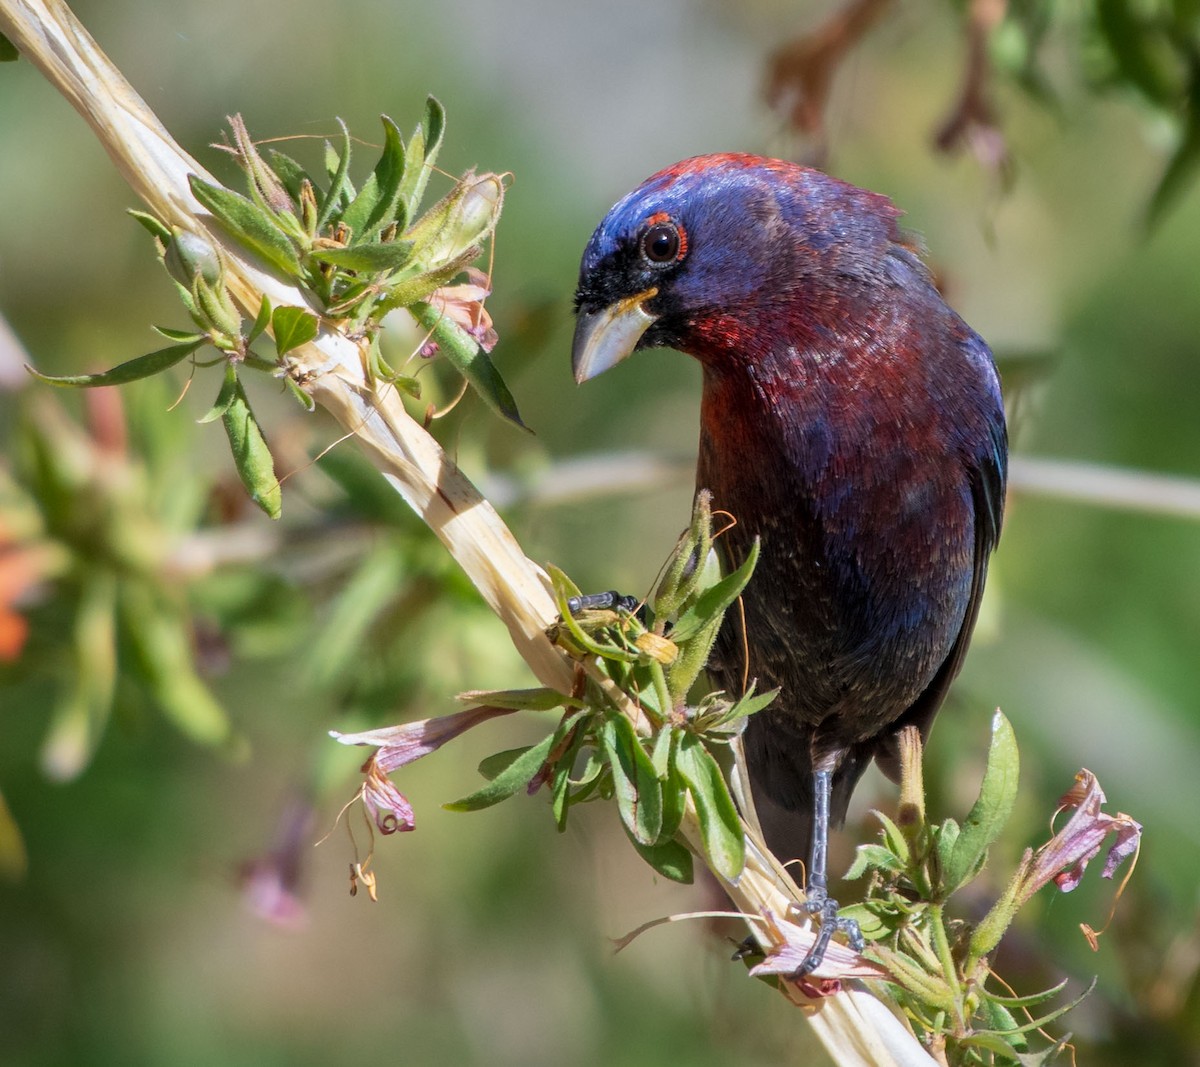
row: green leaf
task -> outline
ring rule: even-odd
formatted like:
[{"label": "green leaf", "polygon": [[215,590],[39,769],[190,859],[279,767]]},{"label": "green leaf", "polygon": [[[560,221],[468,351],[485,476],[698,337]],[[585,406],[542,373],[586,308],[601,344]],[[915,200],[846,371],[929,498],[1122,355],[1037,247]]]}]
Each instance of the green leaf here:
[{"label": "green leaf", "polygon": [[344,248],[316,248],[308,254],[310,259],[362,273],[383,273],[397,270],[408,264],[412,257],[413,243],[409,241],[391,241],[386,243],[368,242],[351,245]]},{"label": "green leaf", "polygon": [[230,443],[234,461],[240,477],[252,500],[271,518],[278,519],[281,513],[281,488],[274,471],[272,456],[250,406],[241,382],[235,381],[234,394],[223,414],[223,422]]},{"label": "green leaf", "polygon": [[258,312],[246,338],[246,345],[252,344],[264,331],[271,320],[272,308],[269,298],[263,295]]},{"label": "green leaf", "polygon": [[18,60],[20,54],[14,44],[4,35],[0,34],[0,62],[10,62]]},{"label": "green leaf", "polygon": [[941,823],[933,827],[933,857],[935,861],[934,873],[937,879],[936,886],[931,889],[935,898],[943,900],[949,895],[950,889],[943,888],[950,885],[945,875],[945,871],[948,866],[960,833],[960,826],[955,819],[948,817]]},{"label": "green leaf", "polygon": [[130,360],[106,371],[94,374],[59,376],[46,375],[27,365],[27,369],[34,377],[53,386],[97,387],[123,384],[160,373],[175,365],[194,352],[208,340],[205,336],[200,339],[167,347]]},{"label": "green leaf", "polygon": [[1065,978],[1060,983],[1048,989],[1036,993],[1023,996],[1005,996],[989,992],[985,993],[985,999],[1010,1008],[1014,1007],[1021,1008],[1033,1006],[1051,999],[1063,991],[1070,980]]},{"label": "green leaf", "polygon": [[127,209],[127,213],[131,216],[151,234],[165,246],[171,241],[173,236],[169,227],[154,215],[134,209]]},{"label": "green leaf", "polygon": [[41,764],[48,777],[60,782],[73,780],[87,767],[102,737],[111,712],[117,676],[117,642],[116,631],[117,579],[111,570],[99,568],[87,572],[83,579],[74,624],[73,644],[74,662],[62,695],[54,711],[50,729],[42,749]]},{"label": "green leaf", "polygon": [[632,835],[626,826],[626,832],[637,853],[656,871],[670,880],[684,884],[691,884],[694,878],[692,853],[679,841],[669,840],[653,845],[642,844]]},{"label": "green leaf", "polygon": [[1173,109],[1177,91],[1176,76],[1162,63],[1167,56],[1159,30],[1135,15],[1135,8],[1126,0],[1097,0],[1095,8],[1095,23],[1108,46],[1122,80],[1136,88],[1154,103],[1162,107]]},{"label": "green leaf", "polygon": [[633,838],[644,845],[653,845],[659,840],[662,828],[662,784],[630,721],[618,713],[614,713],[605,720],[601,730],[601,740],[611,766],[615,793],[622,820]]},{"label": "green leaf", "polygon": [[738,878],[744,866],[744,842],[740,820],[724,779],[716,762],[697,736],[686,732],[681,738],[676,757],[676,766],[695,802],[706,856],[716,873],[731,882]]},{"label": "green leaf", "polygon": [[134,664],[162,712],[180,731],[197,743],[208,745],[228,744],[231,739],[231,725],[225,712],[196,674],[193,664],[190,634],[185,618],[160,600],[156,594],[142,583],[126,582],[121,589],[120,602],[121,616],[134,656]]},{"label": "green leaf", "polygon": [[274,309],[271,319],[276,349],[281,357],[289,351],[312,341],[319,333],[319,324],[315,315],[301,308],[289,306],[279,306]]},{"label": "green leaf", "polygon": [[163,337],[177,344],[190,344],[194,343],[201,344],[207,340],[207,335],[193,331],[179,330],[167,327],[153,326],[152,328]]},{"label": "green leaf", "polygon": [[662,823],[660,839],[664,841],[674,837],[678,831],[685,813],[688,790],[687,784],[675,766],[675,751],[681,734],[677,731],[672,731],[673,745],[669,771],[666,779],[662,784]]},{"label": "green leaf", "polygon": [[248,199],[224,187],[206,182],[192,174],[188,179],[191,190],[198,200],[238,242],[289,277],[296,277],[300,272],[299,255],[294,245],[268,214]]},{"label": "green leaf", "polygon": [[406,228],[407,220],[406,206],[401,202],[401,186],[405,172],[405,151],[403,139],[397,126],[388,116],[382,114],[381,119],[384,128],[385,142],[380,158],[372,174],[359,194],[343,213],[342,220],[359,239],[371,236],[393,221],[401,232]]},{"label": "green leaf", "polygon": [[223,381],[217,397],[213,405],[197,422],[201,424],[206,424],[224,416],[235,399],[238,383],[236,368],[231,364],[227,364]]},{"label": "green leaf", "polygon": [[720,618],[741,593],[751,576],[759,556],[759,543],[757,539],[753,542],[748,558],[733,572],[703,592],[694,603],[677,621],[670,637],[677,643],[683,643]]},{"label": "green leaf", "polygon": [[857,847],[855,857],[849,869],[843,877],[848,881],[855,880],[863,876],[868,870],[877,869],[898,873],[904,871],[906,865],[889,849],[879,844],[864,844]]},{"label": "green leaf", "polygon": [[896,925],[891,915],[884,917],[867,904],[860,903],[846,906],[839,910],[839,918],[852,919],[858,923],[860,931],[867,941],[878,941],[893,933]]},{"label": "green leaf", "polygon": [[419,324],[430,333],[445,356],[466,379],[476,392],[493,411],[519,428],[528,432],[528,427],[523,423],[513,397],[488,356],[479,346],[476,340],[450,319],[428,304],[417,304],[411,309]]},{"label": "green leaf", "polygon": [[422,124],[417,127],[407,147],[404,172],[399,194],[407,209],[407,216],[412,219],[423,197],[433,163],[439,151],[445,125],[445,112],[441,105],[433,96],[427,99],[425,116]]},{"label": "green leaf", "polygon": [[[303,183],[309,177],[303,166],[293,158],[272,148],[266,148],[267,162],[294,201],[299,202]],[[314,185],[314,192],[320,193]]]},{"label": "green leaf", "polygon": [[780,692],[778,688],[767,691],[761,694],[755,694],[755,683],[752,682],[747,692],[725,712],[720,721],[722,726],[726,726],[741,720],[764,709],[774,701]]},{"label": "green leaf", "polygon": [[651,761],[657,777],[661,780],[666,779],[670,769],[670,759],[673,742],[677,732],[669,726],[664,725],[655,736],[651,754]]},{"label": "green leaf", "polygon": [[911,861],[911,855],[907,838],[892,820],[882,812],[876,811],[875,815],[882,824],[885,848],[894,854],[900,862],[902,868],[906,868]]},{"label": "green leaf", "polygon": [[521,746],[516,748],[501,751],[484,758],[478,765],[478,771],[485,779],[494,780],[507,769],[519,758],[534,746]]},{"label": "green leaf", "polygon": [[[344,121],[338,117],[337,121],[342,133],[342,150],[337,156],[336,168],[332,174],[330,187],[323,204],[321,205],[316,229],[319,234],[334,216],[335,211],[349,203],[354,194],[348,176],[351,157],[351,141],[348,129]],[[326,148],[327,159],[333,147],[327,143]]]},{"label": "green leaf", "polygon": [[998,836],[1012,813],[1019,783],[1019,756],[1015,736],[1007,719],[998,710],[994,717],[987,765],[979,797],[966,819],[942,869],[943,884],[942,893],[947,895],[973,877],[985,860],[988,849]]},{"label": "green leaf", "polygon": [[503,767],[493,763],[495,775],[488,784],[479,790],[457,801],[443,805],[446,810],[457,811],[475,811],[491,806],[506,799],[527,786],[544,764],[556,740],[556,733],[548,735],[537,744],[523,750],[513,750],[513,760]]}]

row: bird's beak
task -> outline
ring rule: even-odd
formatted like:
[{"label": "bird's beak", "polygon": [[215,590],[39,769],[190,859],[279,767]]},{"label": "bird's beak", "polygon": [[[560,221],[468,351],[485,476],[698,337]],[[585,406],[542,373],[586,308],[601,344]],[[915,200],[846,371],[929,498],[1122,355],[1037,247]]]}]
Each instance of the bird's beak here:
[{"label": "bird's beak", "polygon": [[609,369],[632,354],[640,339],[655,319],[642,305],[657,294],[657,288],[651,288],[643,292],[617,301],[611,305],[598,311],[587,311],[579,314],[573,342],[572,359],[573,372],[577,383],[582,383]]}]

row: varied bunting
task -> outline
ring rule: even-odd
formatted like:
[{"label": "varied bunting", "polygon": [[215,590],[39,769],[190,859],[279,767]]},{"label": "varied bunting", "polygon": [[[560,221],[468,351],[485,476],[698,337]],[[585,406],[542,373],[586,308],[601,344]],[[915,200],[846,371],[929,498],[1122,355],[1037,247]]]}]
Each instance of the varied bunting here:
[{"label": "varied bunting", "polygon": [[999,536],[1006,478],[1006,427],[998,378],[988,346],[943,300],[888,199],[799,165],[749,155],[724,154],[693,158],[654,175],[613,207],[585,247],[576,299],[575,378],[582,383],[641,348],[672,347],[696,357],[704,372],[697,482],[736,522],[717,543],[727,565],[737,565],[758,537],[761,557],[743,596],[744,613],[729,612],[708,667],[716,685],[736,695],[748,678],[781,691],[774,704],[747,723],[745,748],[757,809],[770,847],[781,859],[808,858],[808,907],[822,915],[822,938],[801,971],[816,967],[837,921],[826,887],[827,829],[843,822],[852,790],[873,757],[893,779],[898,772],[897,733],[911,724],[925,737],[963,658],[976,617],[991,552]]}]

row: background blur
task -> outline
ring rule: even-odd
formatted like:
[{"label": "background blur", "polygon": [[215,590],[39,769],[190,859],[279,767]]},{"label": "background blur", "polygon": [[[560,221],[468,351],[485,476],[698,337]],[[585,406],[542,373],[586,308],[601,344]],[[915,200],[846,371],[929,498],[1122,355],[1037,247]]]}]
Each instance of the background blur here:
[{"label": "background blur", "polygon": [[[217,385],[200,375],[179,410],[167,413],[185,374],[87,398],[27,382],[11,343],[0,363],[0,810],[0,1057],[5,1064],[107,1063],[704,1064],[784,1063],[808,1037],[786,1005],[728,961],[730,942],[697,923],[653,930],[615,957],[608,940],[657,915],[718,904],[710,891],[662,885],[631,851],[608,812],[584,810],[560,838],[540,797],[460,816],[439,806],[476,788],[476,762],[537,723],[488,727],[398,776],[417,812],[418,833],[377,841],[378,904],[348,895],[345,827],[313,850],[355,788],[360,753],[337,749],[325,731],[441,713],[460,689],[529,684],[505,634],[417,523],[390,502],[346,444],[312,468],[333,430],[265,387],[252,395],[287,480],[281,527],[244,504],[219,427],[195,425]],[[436,4],[129,0],[73,7],[184,147],[228,180],[229,167],[211,148],[228,114],[241,111],[255,137],[328,136],[340,114],[359,138],[377,140],[381,110],[409,131],[432,92],[450,115],[441,166],[514,172],[495,250],[496,359],[536,437],[521,436],[468,398],[438,432],[499,503],[531,557],[556,562],[586,588],[644,591],[689,514],[699,370],[677,353],[648,353],[577,392],[569,374],[570,302],[581,247],[608,205],[655,169],[710,150],[804,153],[763,99],[766,56],[833,8],[775,0],[618,0],[612,3],[444,0]],[[929,144],[959,90],[963,45],[957,13],[934,1],[894,9],[843,65],[826,115],[829,170],[892,196],[923,237],[953,303],[998,351],[1018,403],[1015,452],[1200,478],[1199,190],[1188,189],[1149,236],[1141,221],[1173,140],[1172,126],[1127,92],[1084,89],[1089,53],[1068,30],[1046,42],[1052,105],[998,82],[994,96],[1013,158],[1011,185],[969,155],[935,155]],[[1001,879],[1025,846],[1045,840],[1047,820],[1080,765],[1097,772],[1112,804],[1146,826],[1139,868],[1095,954],[1078,927],[1104,924],[1114,892],[1094,868],[1074,895],[1038,899],[1000,952],[999,969],[1024,991],[1067,977],[1075,994],[1097,973],[1099,989],[1067,1019],[1083,1064],[1198,1064],[1200,661],[1200,525],[1183,518],[1092,506],[1014,491],[977,639],[927,757],[938,811],[964,815],[976,791],[992,708],[1004,707],[1023,747],[1022,799],[993,865]],[[0,67],[0,307],[33,362],[51,373],[96,370],[157,347],[149,324],[187,325],[143,231],[123,214],[134,201],[75,112],[25,62]],[[112,617],[111,557],[129,550],[143,561],[152,632],[120,624],[117,677],[91,641]],[[892,788],[868,778],[841,849],[874,833],[864,809],[895,805]],[[609,453],[605,471],[630,487],[598,495],[558,463]],[[145,643],[175,635],[191,653],[168,679],[145,666]],[[668,486],[637,490],[649,453],[680,463]],[[78,682],[88,664],[110,682]]]}]

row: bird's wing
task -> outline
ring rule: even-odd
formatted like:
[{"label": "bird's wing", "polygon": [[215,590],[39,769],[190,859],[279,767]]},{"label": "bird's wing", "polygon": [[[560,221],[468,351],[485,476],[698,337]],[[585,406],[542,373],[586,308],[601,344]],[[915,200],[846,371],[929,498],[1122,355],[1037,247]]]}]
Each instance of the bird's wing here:
[{"label": "bird's wing", "polygon": [[[968,468],[975,514],[974,566],[970,595],[962,626],[946,659],[928,686],[901,717],[878,739],[874,754],[879,767],[895,782],[900,774],[898,734],[906,726],[917,726],[923,740],[927,739],[933,720],[962,664],[977,618],[987,573],[989,558],[999,539],[1004,507],[1007,470],[1007,434],[998,382],[993,371],[990,376],[994,385],[995,410],[989,419],[988,433],[982,450],[971,458]],[[991,368],[991,355],[983,341],[971,333],[965,340],[970,359],[984,361]]]}]

